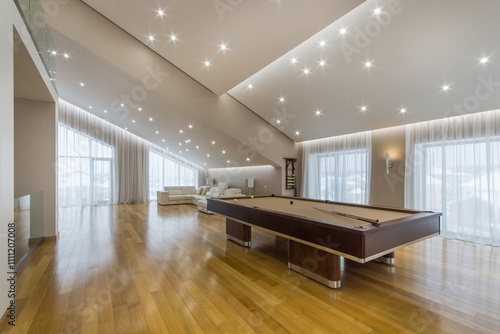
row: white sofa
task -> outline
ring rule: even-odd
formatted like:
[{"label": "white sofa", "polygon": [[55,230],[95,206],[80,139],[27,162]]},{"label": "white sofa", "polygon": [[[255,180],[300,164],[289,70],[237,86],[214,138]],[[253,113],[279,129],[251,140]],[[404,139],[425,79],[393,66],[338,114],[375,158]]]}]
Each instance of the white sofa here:
[{"label": "white sofa", "polygon": [[207,209],[207,198],[221,198],[240,197],[244,197],[239,188],[228,188],[229,184],[226,182],[220,182],[217,187],[203,186],[197,189],[193,186],[180,186],[164,187],[164,191],[157,191],[157,201],[158,205],[189,204],[197,205],[198,209],[199,210],[206,213],[210,213]]}]

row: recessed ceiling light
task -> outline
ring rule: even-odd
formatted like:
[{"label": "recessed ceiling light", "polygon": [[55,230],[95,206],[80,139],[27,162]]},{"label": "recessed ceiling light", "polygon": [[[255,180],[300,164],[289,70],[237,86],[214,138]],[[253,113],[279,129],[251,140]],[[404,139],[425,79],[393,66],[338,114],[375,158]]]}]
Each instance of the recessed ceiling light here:
[{"label": "recessed ceiling light", "polygon": [[183,130],[178,130],[180,131],[178,132],[182,134],[183,132]]},{"label": "recessed ceiling light", "polygon": [[177,36],[173,34],[172,34],[169,36],[171,41],[173,42],[177,41]]},{"label": "recessed ceiling light", "polygon": [[122,107],[124,107],[124,104],[122,103],[119,105]]},{"label": "recessed ceiling light", "polygon": [[323,67],[327,64],[326,63],[324,60],[321,60],[319,63],[320,66]]},{"label": "recessed ceiling light", "polygon": [[156,134],[159,134],[159,131],[156,131]]},{"label": "recessed ceiling light", "polygon": [[293,57],[292,59],[291,57],[291,63],[294,64],[297,62],[297,58]]},{"label": "recessed ceiling light", "polygon": [[250,89],[254,88],[253,87],[253,85],[251,83],[246,86]]},{"label": "recessed ceiling light", "polygon": [[187,148],[184,150],[187,152],[190,150]]},{"label": "recessed ceiling light", "polygon": [[380,8],[376,8],[374,11],[374,12],[375,15],[379,15],[381,13],[381,9]]},{"label": "recessed ceiling light", "polygon": [[132,123],[135,123],[135,120],[132,120]]},{"label": "recessed ceiling light", "polygon": [[157,12],[160,17],[162,17],[166,14],[165,13],[162,9],[158,9]]},{"label": "recessed ceiling light", "polygon": [[310,74],[310,70],[308,68],[304,68],[306,69],[303,69],[303,73],[306,75]]},{"label": "recessed ceiling light", "polygon": [[480,63],[482,64],[487,63],[489,59],[487,57],[483,57],[480,59]]},{"label": "recessed ceiling light", "polygon": [[248,157],[247,156],[246,161],[250,161],[250,158]]},{"label": "recessed ceiling light", "polygon": [[283,103],[284,101],[285,103],[285,98],[284,97],[280,97],[279,100],[279,102]]},{"label": "recessed ceiling light", "polygon": [[187,143],[190,143],[192,141],[189,139],[188,138]]},{"label": "recessed ceiling light", "polygon": [[89,109],[92,109],[92,106],[89,106]]},{"label": "recessed ceiling light", "polygon": [[183,143],[179,142],[179,146],[182,146],[182,144]]},{"label": "recessed ceiling light", "polygon": [[364,66],[367,68],[371,68],[373,65],[371,61],[368,61],[364,63]]},{"label": "recessed ceiling light", "polygon": [[52,56],[53,55],[57,55],[57,53],[54,49],[54,51],[51,51]]},{"label": "recessed ceiling light", "polygon": [[155,40],[154,36],[153,35],[149,35],[148,38],[149,41],[151,42]]},{"label": "recessed ceiling light", "polygon": [[208,157],[210,157],[210,154],[205,155]]},{"label": "recessed ceiling light", "polygon": [[149,121],[153,121],[153,118],[149,118]]},{"label": "recessed ceiling light", "polygon": [[400,111],[402,113],[406,113],[407,111],[407,109],[405,108],[401,108]]},{"label": "recessed ceiling light", "polygon": [[367,110],[367,107],[365,106],[361,106],[360,110],[364,112],[365,111]]},{"label": "recessed ceiling light", "polygon": [[301,132],[297,131],[295,133],[296,136],[300,135],[300,133]]},{"label": "recessed ceiling light", "polygon": [[322,40],[322,42],[321,40],[319,44],[321,47],[325,47],[326,46],[326,42]]},{"label": "recessed ceiling light", "polygon": [[139,106],[138,111],[142,111],[142,108],[140,107]]},{"label": "recessed ceiling light", "polygon": [[219,46],[220,50],[224,52],[225,51],[227,50],[227,45],[225,43],[221,43]]},{"label": "recessed ceiling light", "polygon": [[226,154],[226,151],[224,150],[223,149],[222,154]]},{"label": "recessed ceiling light", "polygon": [[124,127],[126,128],[124,129],[128,131],[128,127]]},{"label": "recessed ceiling light", "polygon": [[276,120],[277,125],[278,124],[281,124],[281,120],[277,119],[279,120]]},{"label": "recessed ceiling light", "polygon": [[80,86],[83,86],[81,87],[85,86],[85,83],[84,82],[80,82]]},{"label": "recessed ceiling light", "polygon": [[209,66],[210,68],[211,64],[209,60],[205,60],[204,62],[204,66],[208,68]]},{"label": "recessed ceiling light", "polygon": [[193,127],[193,125],[189,124],[188,127],[190,129],[194,128]]},{"label": "recessed ceiling light", "polygon": [[345,28],[341,28],[340,30],[340,34],[343,35],[345,35],[347,31],[347,29]]},{"label": "recessed ceiling light", "polygon": [[162,139],[162,142],[165,142],[165,139]]},{"label": "recessed ceiling light", "polygon": [[196,146],[196,149],[199,149],[199,146]]},{"label": "recessed ceiling light", "polygon": [[183,151],[179,150],[179,153],[182,154],[182,152]]},{"label": "recessed ceiling light", "polygon": [[68,59],[69,58],[69,54],[65,53],[63,54],[64,58]]},{"label": "recessed ceiling light", "polygon": [[204,167],[205,166],[208,164],[204,163]]},{"label": "recessed ceiling light", "polygon": [[227,160],[228,165],[230,162],[230,160]]},{"label": "recessed ceiling light", "polygon": [[321,111],[320,110],[316,110],[315,113],[317,116],[321,115]]},{"label": "recessed ceiling light", "polygon": [[448,91],[450,87],[448,86],[450,85],[443,85],[442,88],[443,91]]},{"label": "recessed ceiling light", "polygon": [[190,141],[186,140],[185,139],[185,143],[188,143]]},{"label": "recessed ceiling light", "polygon": [[104,113],[107,113],[107,110],[104,110]]},{"label": "recessed ceiling light", "polygon": [[215,145],[215,141],[212,141],[211,144],[214,145]]}]

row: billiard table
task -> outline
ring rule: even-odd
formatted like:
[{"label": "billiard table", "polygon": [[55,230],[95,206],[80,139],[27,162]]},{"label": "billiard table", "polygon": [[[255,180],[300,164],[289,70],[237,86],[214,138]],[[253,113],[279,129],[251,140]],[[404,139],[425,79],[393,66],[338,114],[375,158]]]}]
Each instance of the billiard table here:
[{"label": "billiard table", "polygon": [[394,263],[394,251],[405,246],[439,234],[441,213],[345,203],[273,195],[271,196],[257,196],[228,199],[206,199],[209,211],[226,217],[226,238],[243,246],[251,247],[251,226],[257,226],[288,240],[288,267],[331,288],[339,288],[341,284],[341,257],[362,263],[374,260],[388,264]]}]

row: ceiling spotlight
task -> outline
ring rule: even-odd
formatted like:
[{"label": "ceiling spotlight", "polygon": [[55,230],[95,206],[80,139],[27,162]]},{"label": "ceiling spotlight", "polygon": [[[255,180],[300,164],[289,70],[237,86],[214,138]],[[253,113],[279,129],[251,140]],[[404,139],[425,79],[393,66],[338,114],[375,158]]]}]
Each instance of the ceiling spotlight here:
[{"label": "ceiling spotlight", "polygon": [[450,87],[448,86],[450,85],[446,85],[442,86],[442,88],[443,91],[448,91]]},{"label": "ceiling spotlight", "polygon": [[128,127],[124,127],[126,128],[124,129],[128,131]]},{"label": "ceiling spotlight", "polygon": [[230,162],[230,160],[227,160],[228,165]]},{"label": "ceiling spotlight", "polygon": [[375,15],[379,15],[381,13],[381,9],[380,8],[376,8],[374,11],[374,12]]},{"label": "ceiling spotlight", "polygon": [[315,113],[317,116],[321,115],[321,111],[320,110],[316,110]]},{"label": "ceiling spotlight", "polygon": [[283,103],[285,100],[285,98],[284,97],[280,97],[279,100],[279,102]]},{"label": "ceiling spotlight", "polygon": [[188,152],[190,150],[186,148],[185,151]]},{"label": "ceiling spotlight", "polygon": [[215,145],[215,141],[212,141],[211,144],[214,145]]},{"label": "ceiling spotlight", "polygon": [[180,131],[178,132],[182,134],[183,132],[183,130],[178,130]]},{"label": "ceiling spotlight", "polygon": [[156,134],[159,134],[159,131],[156,131]]},{"label": "ceiling spotlight", "polygon": [[204,167],[205,166],[208,164],[204,163]]},{"label": "ceiling spotlight", "polygon": [[295,133],[296,136],[300,135],[300,133],[301,132],[297,131]]},{"label": "ceiling spotlight", "polygon": [[177,41],[177,39],[176,35],[172,34],[169,36],[171,41],[173,42]]},{"label": "ceiling spotlight", "polygon": [[367,110],[367,107],[365,106],[363,106],[359,109],[364,112],[365,111]]},{"label": "ceiling spotlight", "polygon": [[204,66],[208,68],[209,66],[210,68],[211,64],[209,60],[205,60],[204,62]]},{"label": "ceiling spotlight", "polygon": [[254,88],[253,87],[253,85],[251,83],[246,86],[250,89]]},{"label": "ceiling spotlight", "polygon": [[85,83],[84,82],[80,82],[80,86],[83,87],[85,86]]},{"label": "ceiling spotlight", "polygon": [[224,150],[223,149],[222,154],[226,154],[226,151]]},{"label": "ceiling spotlight", "polygon": [[149,118],[149,121],[153,121],[153,118]]},{"label": "ceiling spotlight", "polygon": [[347,29],[345,28],[341,28],[340,30],[340,34],[343,35],[345,35],[347,31]]},{"label": "ceiling spotlight", "polygon": [[158,9],[160,10],[157,10],[158,15],[161,17],[162,17],[166,14],[165,13],[162,9]]},{"label": "ceiling spotlight", "polygon": [[227,50],[227,45],[223,43],[222,42],[219,46],[220,50],[224,52],[225,51]]},{"label": "ceiling spotlight", "polygon": [[142,111],[142,108],[140,107],[139,106],[138,111]]},{"label": "ceiling spotlight", "polygon": [[124,107],[124,104],[122,103],[119,105],[122,107]]},{"label": "ceiling spotlight", "polygon": [[148,38],[149,41],[151,42],[155,40],[154,36],[153,35],[149,35]]},{"label": "ceiling spotlight", "polygon": [[281,120],[277,119],[279,120],[276,120],[277,125],[278,124],[281,124]]},{"label": "ceiling spotlight", "polygon": [[250,159],[248,156],[246,159],[247,162],[251,160]]},{"label": "ceiling spotlight", "polygon": [[135,120],[132,120],[132,123],[135,123]]},{"label": "ceiling spotlight", "polygon": [[194,128],[193,127],[193,125],[189,124],[188,127],[190,129]]},{"label": "ceiling spotlight", "polygon": [[402,113],[406,113],[407,111],[407,109],[405,108],[401,108],[400,111]]},{"label": "ceiling spotlight", "polygon": [[199,146],[196,146],[196,149],[199,149]]},{"label": "ceiling spotlight", "polygon": [[320,66],[323,67],[327,64],[326,63],[324,60],[321,60],[319,63]]},{"label": "ceiling spotlight", "polygon": [[183,143],[179,142],[179,146],[182,146],[182,144]]},{"label": "ceiling spotlight", "polygon": [[64,58],[68,59],[69,58],[69,54],[65,53],[63,54]]},{"label": "ceiling spotlight", "polygon": [[371,61],[368,61],[364,63],[365,67],[367,68],[371,68],[373,65]]},{"label": "ceiling spotlight", "polygon": [[89,106],[89,109],[92,109],[92,106]]},{"label": "ceiling spotlight", "polygon": [[208,157],[210,157],[210,154],[205,155]]},{"label": "ceiling spotlight", "polygon": [[165,139],[162,139],[162,142],[165,142]]},{"label": "ceiling spotlight", "polygon": [[487,63],[488,62],[488,58],[487,57],[483,57],[480,59],[480,63],[483,64]]},{"label": "ceiling spotlight", "polygon": [[53,51],[51,51],[52,56],[53,55],[57,55],[57,53],[54,49]]},{"label": "ceiling spotlight", "polygon": [[303,71],[304,74],[306,75],[310,74],[310,70],[307,68],[306,67]]},{"label": "ceiling spotlight", "polygon": [[322,40],[322,42],[321,40],[319,44],[321,47],[325,47],[326,46],[326,42]]},{"label": "ceiling spotlight", "polygon": [[297,62],[297,58],[293,57],[292,59],[291,57],[291,63],[294,64]]},{"label": "ceiling spotlight", "polygon": [[104,113],[107,113],[107,110],[104,110]]}]

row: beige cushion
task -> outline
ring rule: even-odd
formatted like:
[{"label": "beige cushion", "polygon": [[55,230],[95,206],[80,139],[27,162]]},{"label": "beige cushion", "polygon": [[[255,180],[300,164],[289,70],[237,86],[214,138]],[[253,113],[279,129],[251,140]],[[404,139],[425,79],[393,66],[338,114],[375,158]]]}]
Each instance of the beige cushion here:
[{"label": "beige cushion", "polygon": [[172,195],[182,195],[182,190],[168,190],[169,194]]},{"label": "beige cushion", "polygon": [[219,182],[218,185],[218,187],[221,193],[223,193],[227,188],[228,190],[229,184],[228,182]]},{"label": "beige cushion", "polygon": [[236,195],[241,194],[241,189],[237,188],[228,188],[230,189],[226,189],[223,194],[226,195]]},{"label": "beige cushion", "polygon": [[206,194],[209,190],[211,187],[209,186],[202,186],[204,187],[200,187],[202,188],[202,192],[201,195],[206,195]]},{"label": "beige cushion", "polygon": [[203,188],[201,187],[199,187],[196,192],[196,195],[201,195],[201,194],[203,190]]}]

